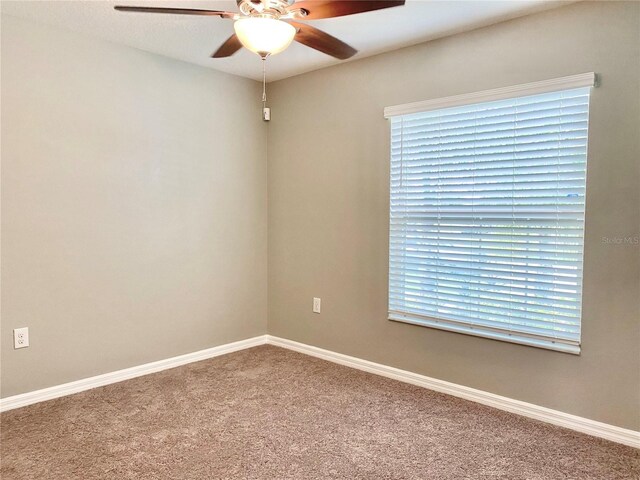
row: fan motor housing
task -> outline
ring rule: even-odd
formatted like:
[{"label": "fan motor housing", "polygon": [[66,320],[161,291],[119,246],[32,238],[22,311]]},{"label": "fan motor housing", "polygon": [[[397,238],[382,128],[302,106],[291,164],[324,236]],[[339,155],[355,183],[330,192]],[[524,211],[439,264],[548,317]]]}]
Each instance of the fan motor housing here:
[{"label": "fan motor housing", "polygon": [[307,12],[303,9],[293,9],[290,7],[294,5],[295,0],[237,0],[238,7],[241,13],[246,16],[263,16],[277,19],[284,18],[303,18]]}]

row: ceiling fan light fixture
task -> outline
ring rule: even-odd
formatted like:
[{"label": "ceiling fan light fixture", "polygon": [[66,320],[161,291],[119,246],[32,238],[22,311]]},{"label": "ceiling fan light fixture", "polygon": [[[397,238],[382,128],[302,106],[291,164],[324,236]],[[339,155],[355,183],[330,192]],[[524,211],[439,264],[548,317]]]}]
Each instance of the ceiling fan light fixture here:
[{"label": "ceiling fan light fixture", "polygon": [[276,54],[286,49],[292,41],[296,33],[296,28],[286,22],[272,18],[262,17],[253,17],[249,18],[241,18],[234,23],[234,29],[236,34],[242,45],[251,51],[263,57]]}]

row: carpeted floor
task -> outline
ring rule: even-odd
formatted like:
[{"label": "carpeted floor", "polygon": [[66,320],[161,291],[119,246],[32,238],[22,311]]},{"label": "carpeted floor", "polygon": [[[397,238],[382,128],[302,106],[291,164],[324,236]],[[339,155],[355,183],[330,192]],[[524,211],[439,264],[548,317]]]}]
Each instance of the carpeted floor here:
[{"label": "carpeted floor", "polygon": [[474,479],[640,479],[640,451],[423,389],[271,346],[262,346],[1,414],[1,479],[221,479],[232,478],[261,479]]}]

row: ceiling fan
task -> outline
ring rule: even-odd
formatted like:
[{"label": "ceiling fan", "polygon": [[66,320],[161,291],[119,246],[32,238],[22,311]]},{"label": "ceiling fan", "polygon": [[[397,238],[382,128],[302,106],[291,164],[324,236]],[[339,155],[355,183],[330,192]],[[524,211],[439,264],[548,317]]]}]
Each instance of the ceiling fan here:
[{"label": "ceiling fan", "polygon": [[286,49],[293,40],[338,59],[347,59],[356,54],[357,50],[338,39],[320,30],[297,20],[310,20],[330,18],[360,13],[404,5],[405,0],[236,0],[240,13],[212,10],[125,6],[115,6],[116,10],[120,11],[209,16],[235,20],[234,27],[235,33],[220,46],[210,57],[215,58],[230,57],[243,46],[264,58],[276,54]]}]

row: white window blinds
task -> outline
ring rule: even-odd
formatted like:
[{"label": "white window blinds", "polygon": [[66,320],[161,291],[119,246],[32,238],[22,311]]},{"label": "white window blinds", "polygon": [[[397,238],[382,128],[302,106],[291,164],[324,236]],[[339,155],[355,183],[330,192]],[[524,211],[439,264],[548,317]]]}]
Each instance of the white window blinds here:
[{"label": "white window blinds", "polygon": [[391,161],[389,319],[579,354],[580,337],[583,241],[588,122],[590,87],[582,87],[391,116]]}]

